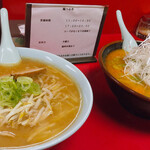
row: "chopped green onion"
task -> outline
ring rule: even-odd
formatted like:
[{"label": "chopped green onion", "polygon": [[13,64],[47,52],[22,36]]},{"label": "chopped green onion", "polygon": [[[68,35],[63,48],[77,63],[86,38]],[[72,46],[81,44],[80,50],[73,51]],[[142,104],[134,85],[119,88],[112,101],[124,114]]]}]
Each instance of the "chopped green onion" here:
[{"label": "chopped green onion", "polygon": [[41,92],[41,90],[39,84],[35,83],[32,78],[23,76],[24,77],[18,77],[16,81],[15,79],[14,81],[13,76],[9,76],[11,77],[4,77],[0,78],[0,106],[3,107],[15,107],[17,103],[21,100],[21,98],[27,94],[39,95]]},{"label": "chopped green onion", "polygon": [[31,84],[30,90],[29,88],[29,93],[33,94],[34,95],[39,95],[41,93],[41,89],[39,85],[40,84],[38,84],[34,82]]},{"label": "chopped green onion", "polygon": [[17,78],[17,82],[20,83],[21,87],[20,88],[24,91],[25,91],[29,90],[33,81],[33,79],[29,77],[26,77],[22,76],[24,77],[19,77]]}]

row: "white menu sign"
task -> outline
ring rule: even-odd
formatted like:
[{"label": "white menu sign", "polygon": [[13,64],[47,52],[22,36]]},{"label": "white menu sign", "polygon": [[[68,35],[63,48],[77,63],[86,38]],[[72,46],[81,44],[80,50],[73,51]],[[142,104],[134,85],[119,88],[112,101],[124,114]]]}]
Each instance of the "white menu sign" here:
[{"label": "white menu sign", "polygon": [[104,15],[105,6],[77,5],[62,5],[56,4],[58,5],[52,4],[27,4],[27,10],[31,9],[25,13],[30,13],[27,18],[26,23],[26,32],[31,33],[26,35],[27,41],[27,46],[34,48],[39,49],[56,54],[67,59],[76,58],[86,58],[93,57],[97,42],[99,36],[102,23],[102,19]]}]

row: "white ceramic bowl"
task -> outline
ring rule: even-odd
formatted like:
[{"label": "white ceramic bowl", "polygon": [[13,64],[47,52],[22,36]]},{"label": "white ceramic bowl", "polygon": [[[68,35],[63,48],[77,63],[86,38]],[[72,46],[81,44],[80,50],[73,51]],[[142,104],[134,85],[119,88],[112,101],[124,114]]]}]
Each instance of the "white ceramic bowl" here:
[{"label": "white ceramic bowl", "polygon": [[77,131],[84,123],[90,114],[93,103],[93,95],[91,87],[87,79],[84,75],[79,69],[69,62],[62,58],[50,53],[39,50],[28,48],[22,48],[18,47],[19,53],[20,53],[22,57],[37,59],[43,62],[51,65],[54,66],[70,76],[77,84],[78,85],[81,92],[83,98],[83,102],[78,116],[71,126],[65,131],[53,139],[41,144],[36,145],[32,145],[32,147],[20,147],[21,150],[39,150],[49,148],[63,141],[69,137]]}]

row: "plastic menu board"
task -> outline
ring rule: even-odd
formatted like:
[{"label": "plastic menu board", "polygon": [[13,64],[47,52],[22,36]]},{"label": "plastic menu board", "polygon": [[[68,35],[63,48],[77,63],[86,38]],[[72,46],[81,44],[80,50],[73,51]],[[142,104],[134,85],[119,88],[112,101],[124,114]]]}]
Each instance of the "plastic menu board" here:
[{"label": "plastic menu board", "polygon": [[40,49],[57,55],[69,60],[74,63],[91,62],[96,60],[95,56],[100,38],[101,33],[107,11],[108,6],[92,5],[80,5],[58,4],[50,4],[26,3],[26,28],[25,32],[26,46],[32,48]]}]

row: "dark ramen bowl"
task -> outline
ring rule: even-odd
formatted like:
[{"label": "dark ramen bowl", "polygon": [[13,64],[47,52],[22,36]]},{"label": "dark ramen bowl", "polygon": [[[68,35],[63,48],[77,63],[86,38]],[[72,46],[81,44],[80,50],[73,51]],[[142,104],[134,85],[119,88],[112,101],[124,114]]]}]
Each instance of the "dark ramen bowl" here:
[{"label": "dark ramen bowl", "polygon": [[110,74],[106,68],[105,63],[106,56],[111,52],[117,49],[121,49],[122,47],[122,41],[116,41],[111,43],[110,43],[105,46],[101,49],[99,55],[99,59],[98,57],[101,66],[103,70],[107,81],[109,86],[112,91],[116,96],[122,106],[128,110],[130,112],[138,116],[145,118],[150,119],[150,98],[147,97],[134,91],[123,84],[121,83]]}]

